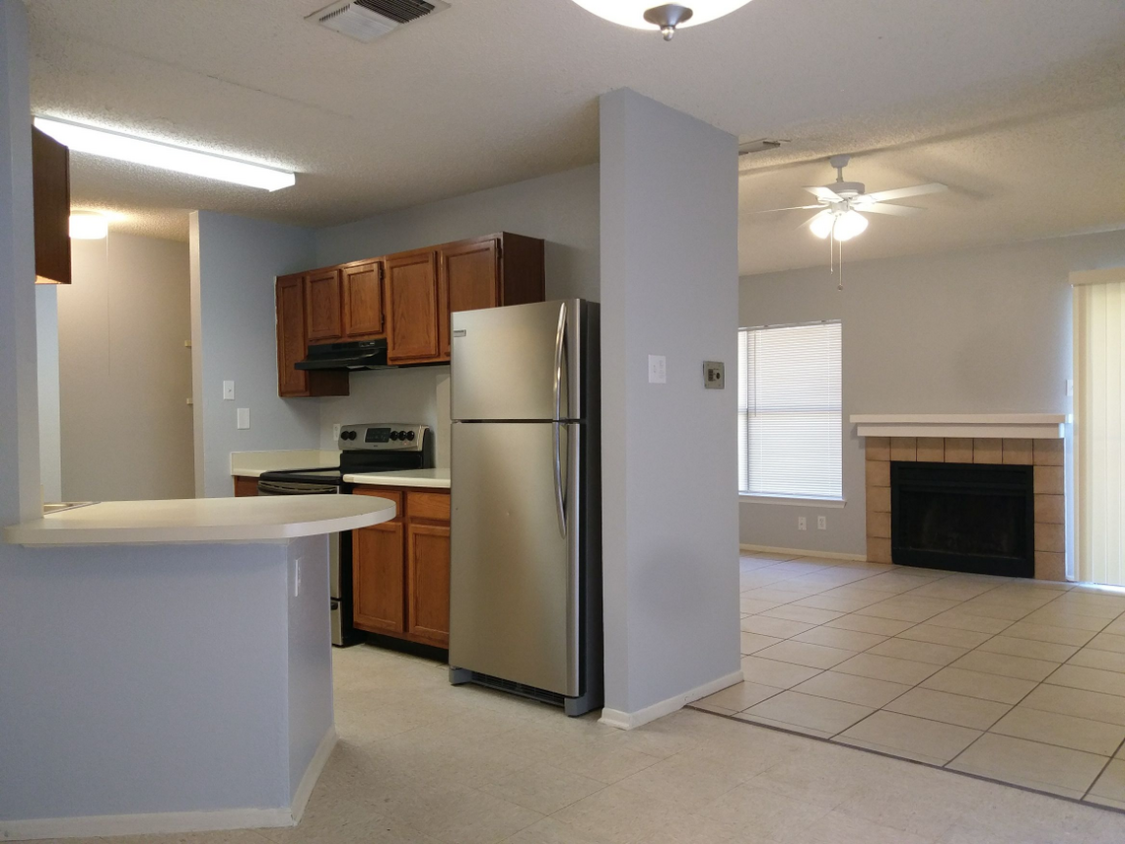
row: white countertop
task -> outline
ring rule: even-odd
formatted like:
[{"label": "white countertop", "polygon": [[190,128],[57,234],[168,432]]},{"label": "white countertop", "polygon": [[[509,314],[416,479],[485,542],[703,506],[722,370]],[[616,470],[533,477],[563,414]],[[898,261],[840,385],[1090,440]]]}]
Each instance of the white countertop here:
[{"label": "white countertop", "polygon": [[265,472],[272,471],[317,468],[334,468],[340,465],[340,451],[312,450],[287,450],[252,452],[232,452],[230,456],[231,474],[235,476],[256,478]]},{"label": "white countertop", "polygon": [[30,546],[199,543],[273,541],[351,530],[392,520],[395,515],[394,503],[377,497],[359,496],[298,495],[288,496],[105,502],[57,513],[3,529],[6,543]]},{"label": "white countertop", "polygon": [[363,485],[431,488],[450,489],[450,470],[446,468],[423,469],[384,472],[365,474],[351,474],[343,476],[344,482]]}]

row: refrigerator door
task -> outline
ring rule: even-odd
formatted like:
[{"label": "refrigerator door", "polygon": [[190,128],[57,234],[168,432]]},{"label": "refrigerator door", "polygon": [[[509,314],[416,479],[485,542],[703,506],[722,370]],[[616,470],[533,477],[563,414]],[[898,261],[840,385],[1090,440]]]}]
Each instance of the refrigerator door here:
[{"label": "refrigerator door", "polygon": [[459,479],[452,489],[451,560],[450,665],[571,697],[579,695],[578,500],[578,458],[581,423],[460,423],[452,425],[452,473]]},{"label": "refrigerator door", "polygon": [[454,420],[545,420],[582,418],[584,410],[580,405],[580,388],[581,333],[584,301],[580,300],[556,301],[452,313],[451,380],[452,384],[451,415]]}]

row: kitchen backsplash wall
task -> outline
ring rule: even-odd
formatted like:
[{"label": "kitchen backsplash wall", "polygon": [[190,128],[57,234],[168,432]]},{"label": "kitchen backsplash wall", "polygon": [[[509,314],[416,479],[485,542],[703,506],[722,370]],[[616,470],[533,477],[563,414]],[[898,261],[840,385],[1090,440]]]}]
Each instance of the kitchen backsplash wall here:
[{"label": "kitchen backsplash wall", "polygon": [[434,440],[434,462],[437,467],[449,467],[449,366],[435,366],[353,372],[350,376],[350,395],[346,397],[317,399],[320,405],[321,435],[320,448],[335,449],[338,445],[333,436],[333,426],[374,422],[397,422],[422,423],[430,426]]}]

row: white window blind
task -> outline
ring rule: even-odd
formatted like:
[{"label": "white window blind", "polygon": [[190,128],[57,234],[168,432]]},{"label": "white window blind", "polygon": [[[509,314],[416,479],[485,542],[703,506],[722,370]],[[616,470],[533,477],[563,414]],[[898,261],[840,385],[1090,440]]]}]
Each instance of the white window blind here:
[{"label": "white window blind", "polygon": [[739,329],[739,489],[742,494],[841,499],[841,324],[837,321],[810,324]]},{"label": "white window blind", "polygon": [[1125,411],[1125,282],[1076,286],[1074,307],[1075,333],[1076,488],[1076,551],[1078,580],[1125,586]]}]

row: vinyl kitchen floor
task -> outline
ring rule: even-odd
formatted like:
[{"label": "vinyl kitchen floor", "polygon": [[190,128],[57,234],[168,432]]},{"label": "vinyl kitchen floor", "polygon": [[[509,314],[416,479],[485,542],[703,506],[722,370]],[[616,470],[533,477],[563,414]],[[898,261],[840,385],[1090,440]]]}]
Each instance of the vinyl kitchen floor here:
[{"label": "vinyl kitchen floor", "polygon": [[1072,584],[998,578],[862,563],[752,555],[741,560],[743,683],[696,702],[693,707],[734,719],[789,731],[1090,803],[1125,810],[1125,593]]},{"label": "vinyl kitchen floor", "polygon": [[[1125,815],[966,777],[786,732],[750,728],[738,721],[686,709],[627,733],[599,724],[595,715],[570,720],[556,709],[471,686],[450,687],[444,665],[360,645],[334,654],[336,721],[340,741],[319,780],[300,824],[296,828],[93,839],[65,844],[484,844],[935,844],[1121,844],[1125,839]],[[866,712],[893,690],[890,682],[797,664],[821,691],[832,687],[833,675],[859,678],[843,707],[818,712],[816,704],[797,707],[826,731],[840,728],[851,716],[849,705]],[[783,693],[779,688],[745,685],[723,698],[745,709]],[[874,641],[844,627],[826,629],[859,635],[808,641],[820,647],[845,651]],[[1081,734],[1100,750],[1101,733]],[[1106,781],[1107,791],[1124,779],[1119,771]],[[831,700],[806,692],[796,692],[798,699]],[[944,735],[929,740],[942,749]]]}]

